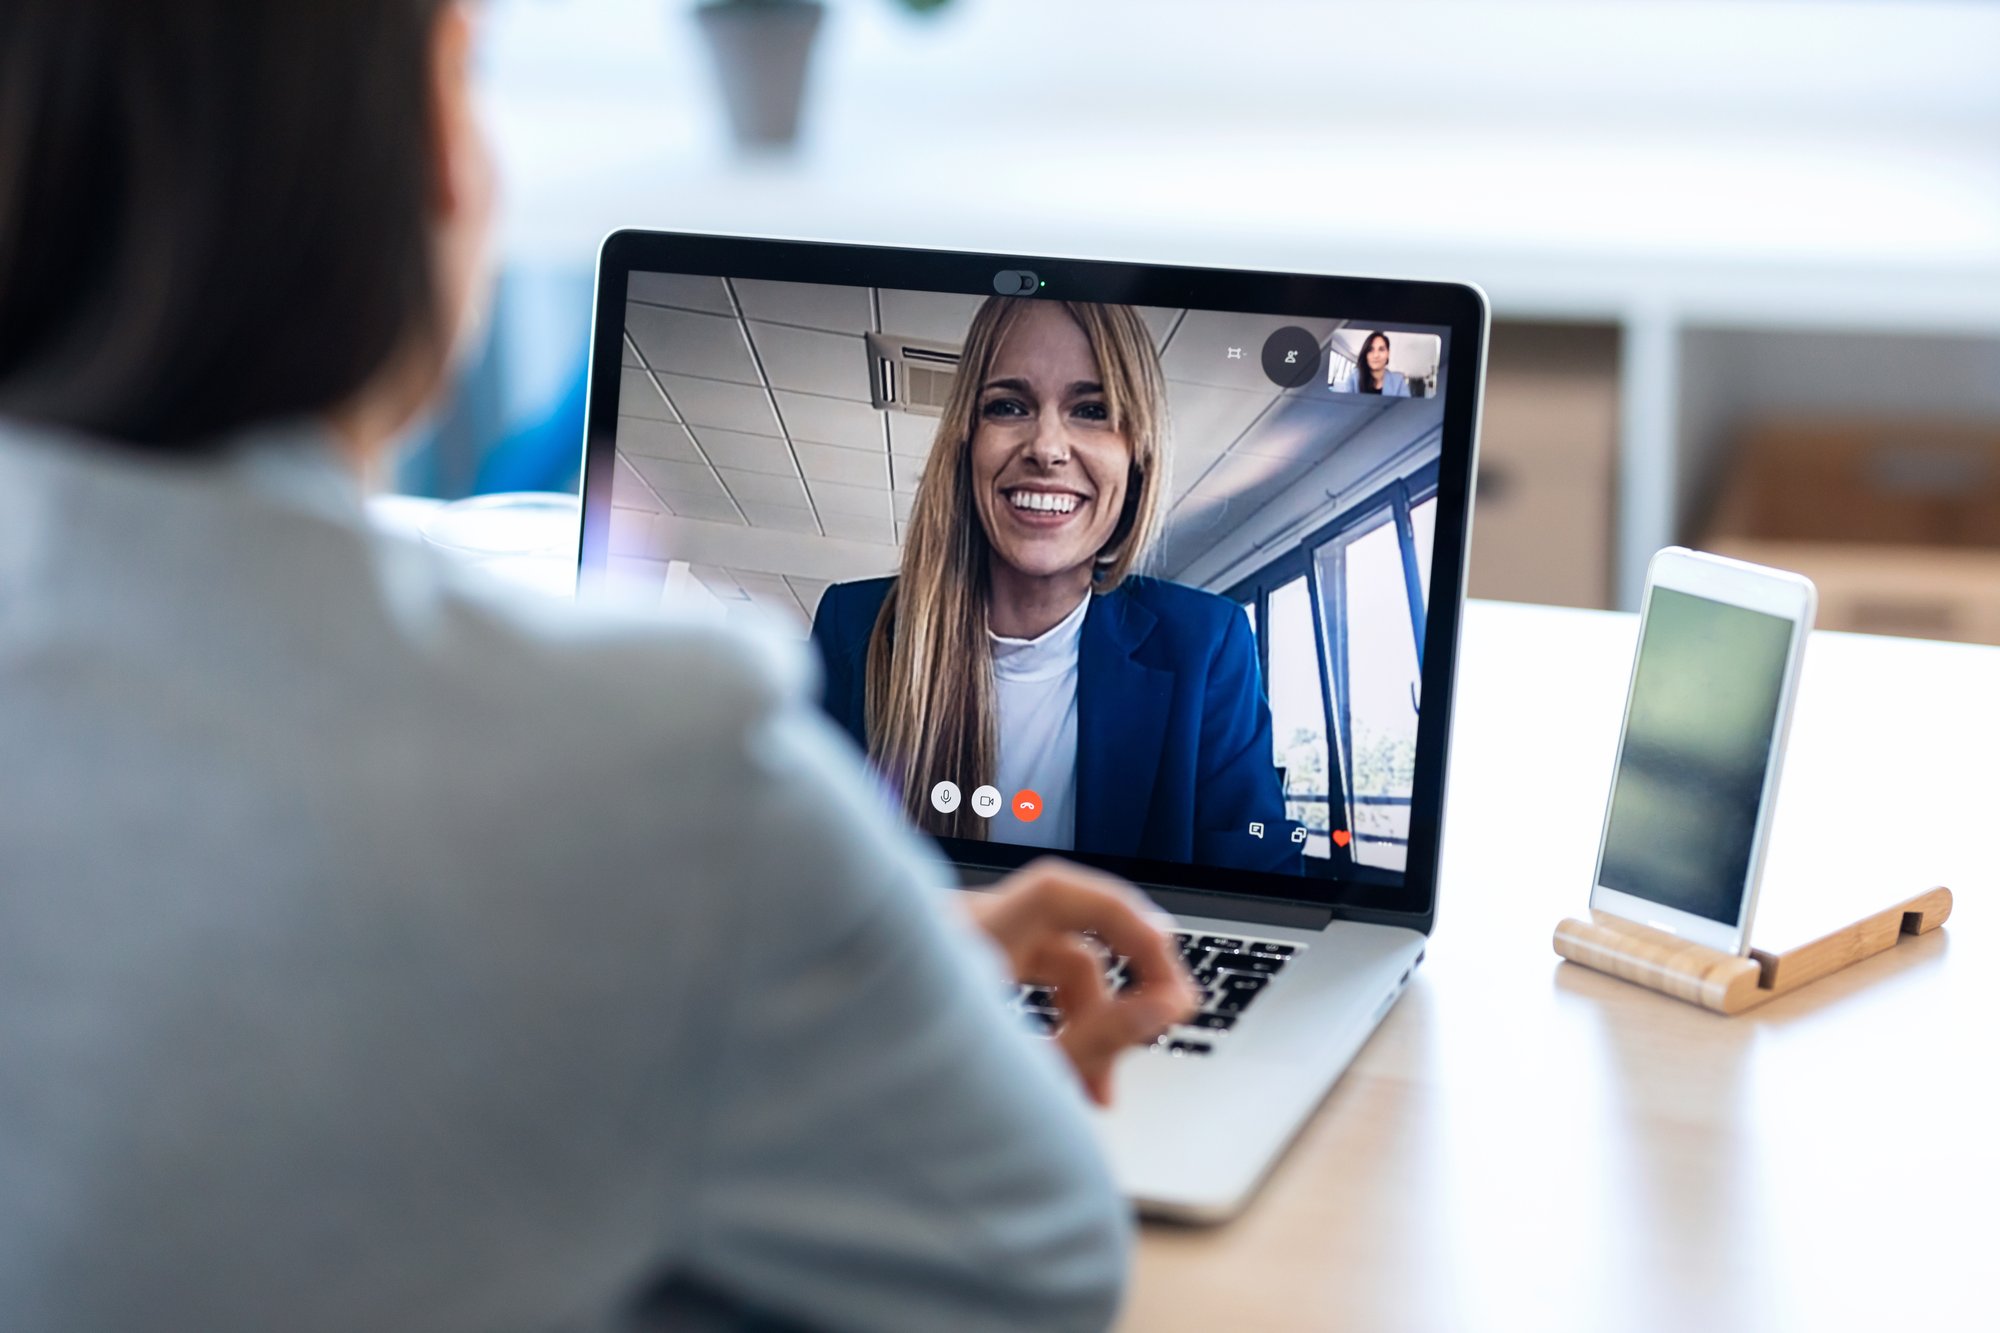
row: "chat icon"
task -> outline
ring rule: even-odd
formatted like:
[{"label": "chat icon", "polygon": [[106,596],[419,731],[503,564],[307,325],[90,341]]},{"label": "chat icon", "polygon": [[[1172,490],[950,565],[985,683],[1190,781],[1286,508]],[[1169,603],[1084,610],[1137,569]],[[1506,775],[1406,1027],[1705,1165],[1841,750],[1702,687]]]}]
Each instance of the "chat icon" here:
[{"label": "chat icon", "polygon": [[1264,824],[1260,822],[1251,822],[1248,826],[1249,835],[1261,839],[1263,838],[1265,830]]}]

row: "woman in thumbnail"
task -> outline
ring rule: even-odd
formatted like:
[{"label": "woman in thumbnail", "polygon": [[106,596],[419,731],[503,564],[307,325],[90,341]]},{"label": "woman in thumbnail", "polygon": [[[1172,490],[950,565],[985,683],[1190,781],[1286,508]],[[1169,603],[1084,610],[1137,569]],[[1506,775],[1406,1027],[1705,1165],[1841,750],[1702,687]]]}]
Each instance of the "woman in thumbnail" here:
[{"label": "woman in thumbnail", "polygon": [[[831,586],[817,608],[812,634],[826,659],[826,707],[866,750],[918,824],[941,835],[1096,853],[1264,870],[1297,871],[1301,854],[1289,835],[1253,635],[1239,607],[1213,594],[1132,573],[1148,552],[1166,504],[1168,449],[1164,380],[1149,332],[1132,307],[991,297],[976,314],[913,508],[899,576]],[[969,808],[975,787],[996,785],[1009,809],[990,815]],[[932,807],[932,788],[952,780],[968,798],[947,813]],[[1024,820],[1013,807],[1023,789],[1040,795],[1040,809]]]},{"label": "woman in thumbnail", "polygon": [[1385,333],[1378,331],[1368,334],[1353,368],[1336,386],[1336,391],[1410,398],[1411,393],[1406,375],[1388,368],[1391,355],[1390,341]]}]

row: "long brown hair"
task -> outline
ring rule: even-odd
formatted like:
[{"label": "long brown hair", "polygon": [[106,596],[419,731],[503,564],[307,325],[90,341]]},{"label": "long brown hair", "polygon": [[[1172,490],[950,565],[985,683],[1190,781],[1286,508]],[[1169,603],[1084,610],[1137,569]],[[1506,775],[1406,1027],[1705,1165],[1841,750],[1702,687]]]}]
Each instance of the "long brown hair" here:
[{"label": "long brown hair", "polygon": [[1378,376],[1368,364],[1369,351],[1378,338],[1387,349],[1392,345],[1384,332],[1376,331],[1370,333],[1364,341],[1356,360],[1356,392],[1376,394],[1382,393],[1386,385],[1387,367]]},{"label": "long brown hair", "polygon": [[[937,813],[928,800],[931,782],[948,777],[966,790],[996,780],[998,761],[996,699],[988,625],[990,544],[974,502],[970,454],[982,389],[1003,339],[1030,304],[1028,298],[992,297],[975,314],[915,499],[896,583],[885,601],[870,638],[866,670],[866,723],[870,758],[898,789],[905,809],[917,824],[939,835],[984,839],[988,823],[963,804],[949,815]],[[1063,307],[1081,328],[1097,362],[1112,427],[1130,443],[1131,459],[1123,509],[1111,536],[1094,561],[1092,593],[1113,591],[1150,551],[1164,509],[1169,456],[1165,383],[1151,335],[1132,306],[1062,302]]]}]

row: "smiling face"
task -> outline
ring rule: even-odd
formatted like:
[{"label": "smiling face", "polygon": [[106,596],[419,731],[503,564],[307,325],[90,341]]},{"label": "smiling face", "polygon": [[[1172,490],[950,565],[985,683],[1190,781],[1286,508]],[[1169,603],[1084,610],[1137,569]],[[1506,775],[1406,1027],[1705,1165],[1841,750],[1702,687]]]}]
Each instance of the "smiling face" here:
[{"label": "smiling face", "polygon": [[1099,366],[1083,328],[1061,305],[1037,303],[1023,312],[1003,336],[978,395],[970,457],[973,500],[995,558],[1022,575],[1039,578],[1086,570],[1114,535],[1124,507],[1132,462],[1132,444],[1113,426]]},{"label": "smiling face", "polygon": [[1388,366],[1390,358],[1390,348],[1387,338],[1380,335],[1371,338],[1365,352],[1366,362],[1374,378],[1380,379]]}]

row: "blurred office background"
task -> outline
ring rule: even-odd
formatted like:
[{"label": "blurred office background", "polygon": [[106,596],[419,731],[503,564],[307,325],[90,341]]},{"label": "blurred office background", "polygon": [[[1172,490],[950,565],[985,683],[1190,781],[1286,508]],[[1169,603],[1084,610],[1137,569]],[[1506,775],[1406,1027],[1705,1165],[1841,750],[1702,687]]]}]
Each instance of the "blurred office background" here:
[{"label": "blurred office background", "polygon": [[[1494,326],[1471,579],[1475,596],[1633,608],[1651,551],[1678,540],[1801,568],[1822,581],[1823,625],[2000,642],[2000,5],[1967,0],[1233,0],[859,0],[742,4],[700,14],[693,0],[490,0],[481,80],[506,184],[500,244],[503,281],[488,344],[467,372],[456,404],[403,460],[400,487],[437,496],[574,486],[593,256],[603,234],[624,225],[1476,280],[1493,298]],[[790,60],[807,56],[796,134],[789,143],[745,143],[744,111],[782,114]]]}]

